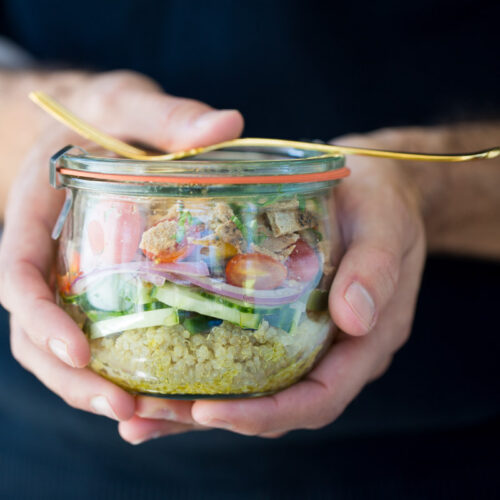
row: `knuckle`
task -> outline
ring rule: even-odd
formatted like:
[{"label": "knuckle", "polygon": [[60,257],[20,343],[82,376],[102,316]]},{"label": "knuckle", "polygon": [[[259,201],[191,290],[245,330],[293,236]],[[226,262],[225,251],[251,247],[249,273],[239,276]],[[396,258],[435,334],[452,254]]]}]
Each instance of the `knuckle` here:
[{"label": "knuckle", "polygon": [[21,332],[18,327],[14,325],[11,320],[10,337],[10,347],[12,355],[16,362],[20,364],[24,369],[31,372],[31,370],[26,359],[26,352],[23,346],[21,335]]},{"label": "knuckle", "polygon": [[317,430],[322,428],[330,424],[338,418],[342,413],[346,407],[346,403],[341,402],[330,399],[329,403],[325,403],[323,408],[321,408],[312,415],[309,421],[304,426],[305,429],[312,430]]},{"label": "knuckle", "polygon": [[170,98],[164,102],[164,113],[166,124],[172,126],[172,125],[181,121],[185,121],[198,115],[203,111],[208,111],[210,108],[206,105],[192,99],[178,98]]},{"label": "knuckle", "polygon": [[167,149],[178,148],[184,146],[178,142],[183,139],[178,132],[183,132],[178,128],[179,124],[185,124],[195,120],[200,114],[211,109],[210,107],[198,101],[190,99],[169,97],[159,104],[159,111],[158,116],[161,117],[161,121],[159,130],[163,130],[161,141]]},{"label": "knuckle", "polygon": [[160,87],[150,78],[137,72],[129,70],[114,70],[97,77],[94,81],[94,85],[105,95],[112,95],[116,92],[127,89],[132,86],[146,89],[156,89]]},{"label": "knuckle", "polygon": [[6,272],[3,266],[1,266],[0,269],[0,305],[1,305],[6,309],[7,309],[6,305],[5,296],[5,281],[6,283],[5,276]]},{"label": "knuckle", "polygon": [[286,431],[283,431],[279,432],[274,432],[264,433],[260,435],[260,437],[270,439],[277,439],[287,434],[287,432]]},{"label": "knuckle", "polygon": [[256,420],[254,421],[248,422],[244,425],[241,426],[239,432],[245,435],[252,436],[257,436],[269,433],[271,431],[263,420]]},{"label": "knuckle", "polygon": [[332,422],[334,418],[330,419],[320,418],[315,418],[314,420],[308,423],[304,426],[305,429],[312,430],[318,430],[326,426]]},{"label": "knuckle", "polygon": [[369,381],[370,382],[374,381],[382,376],[388,369],[392,361],[393,357],[391,354],[390,356],[386,357],[377,367],[370,378]]},{"label": "knuckle", "polygon": [[22,351],[20,344],[19,337],[16,333],[16,329],[11,325],[10,341],[10,345],[11,351],[13,357],[17,362],[23,366]]},{"label": "knuckle", "polygon": [[82,403],[81,398],[80,398],[75,394],[71,391],[64,394],[59,393],[61,397],[65,402],[67,404],[73,408],[80,409],[84,409]]},{"label": "knuckle", "polygon": [[95,77],[84,91],[83,99],[85,104],[85,113],[87,117],[100,122],[104,122],[109,121],[109,110],[118,106],[123,92],[129,90],[134,89],[138,91],[158,91],[162,89],[152,79],[134,71],[124,70],[115,70]]},{"label": "knuckle", "polygon": [[18,264],[13,264],[8,266],[3,264],[0,270],[0,303],[6,310],[11,311],[12,309],[12,305],[11,298],[7,291],[8,289],[8,283],[12,283],[14,279],[15,280],[19,279],[16,273],[18,269]]},{"label": "knuckle", "polygon": [[85,405],[83,403],[81,395],[78,389],[73,386],[73,384],[68,384],[67,380],[62,378],[56,373],[49,374],[47,376],[47,380],[46,385],[55,393],[65,401],[65,403],[74,408],[81,409],[85,409]]},{"label": "knuckle", "polygon": [[385,296],[389,297],[394,293],[399,279],[399,274],[400,258],[392,251],[386,248],[376,248],[372,251],[376,264],[375,268],[377,286],[383,291]]}]

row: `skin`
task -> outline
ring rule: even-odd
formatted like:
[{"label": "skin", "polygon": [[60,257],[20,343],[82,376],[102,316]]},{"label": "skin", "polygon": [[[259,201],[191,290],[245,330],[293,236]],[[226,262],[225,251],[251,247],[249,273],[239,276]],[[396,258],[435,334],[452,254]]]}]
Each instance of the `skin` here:
[{"label": "skin", "polygon": [[[159,436],[220,427],[242,434],[274,438],[294,429],[317,429],[334,421],[365,385],[385,372],[395,352],[405,343],[410,332],[425,256],[430,251],[466,254],[496,259],[500,258],[500,237],[496,223],[500,218],[500,161],[480,162],[473,165],[418,164],[354,157],[348,158],[352,174],[336,191],[335,202],[346,251],[334,280],[330,295],[330,310],[334,323],[342,330],[339,341],[332,346],[318,365],[301,382],[272,396],[247,400],[213,401],[177,401],[131,395],[85,368],[90,355],[86,338],[69,317],[55,305],[51,279],[55,247],[49,236],[64,195],[51,189],[47,181],[47,158],[67,143],[84,144],[79,139],[26,103],[27,91],[42,87],[82,116],[108,132],[124,139],[146,142],[160,149],[173,150],[197,146],[237,137],[243,129],[243,119],[237,111],[214,111],[203,103],[165,95],[153,81],[134,73],[117,72],[99,75],[75,73],[29,74],[0,73],[0,112],[14,120],[0,132],[1,151],[6,151],[1,167],[2,187],[14,177],[5,214],[5,227],[0,252],[0,296],[2,304],[11,312],[11,345],[14,358],[71,406],[119,420],[119,431],[124,440],[136,444]],[[498,122],[423,129],[386,129],[369,134],[337,138],[339,144],[408,150],[452,152],[485,148],[494,144],[500,130]],[[60,340],[59,349],[51,350],[52,340]],[[26,315],[27,310],[37,311],[36,315]]]}]

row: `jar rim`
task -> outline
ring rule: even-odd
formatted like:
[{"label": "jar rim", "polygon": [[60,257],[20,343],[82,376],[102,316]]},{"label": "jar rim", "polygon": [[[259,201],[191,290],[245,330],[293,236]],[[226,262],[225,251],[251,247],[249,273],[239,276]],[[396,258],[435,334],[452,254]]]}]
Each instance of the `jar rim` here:
[{"label": "jar rim", "polygon": [[[218,184],[278,184],[311,183],[334,181],[350,174],[349,170],[345,166],[345,158],[342,154],[271,146],[250,146],[222,149],[182,160],[160,161],[134,160],[107,156],[98,156],[79,147],[67,146],[51,159],[51,181],[53,185],[66,185],[65,178],[80,178],[89,180],[139,184],[143,183],[207,185]],[[75,149],[80,151],[75,155]]]}]

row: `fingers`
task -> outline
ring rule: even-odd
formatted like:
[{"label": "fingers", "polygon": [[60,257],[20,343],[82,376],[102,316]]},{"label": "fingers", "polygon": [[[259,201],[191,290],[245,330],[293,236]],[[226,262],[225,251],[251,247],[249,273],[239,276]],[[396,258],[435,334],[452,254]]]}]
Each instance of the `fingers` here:
[{"label": "fingers", "polygon": [[[76,325],[54,302],[54,295],[48,285],[49,276],[54,256],[54,244],[50,237],[50,228],[57,215],[61,202],[60,194],[46,184],[46,169],[32,168],[27,175],[20,177],[13,188],[0,250],[0,291],[2,304],[8,309],[25,330],[33,343],[46,352],[50,352],[71,366],[82,367],[88,363],[90,356],[88,342]],[[35,153],[27,159],[28,164],[40,165],[41,159]]]},{"label": "fingers", "polygon": [[198,425],[187,424],[165,420],[147,419],[135,416],[131,420],[119,423],[119,433],[124,440],[135,445],[164,436],[182,433],[194,430],[207,430],[209,429]]},{"label": "fingers", "polygon": [[194,422],[191,415],[192,401],[184,401],[158,398],[154,397],[138,396],[136,402],[136,415],[143,418],[150,419],[159,419],[175,421],[182,423],[186,423],[193,424]]},{"label": "fingers", "polygon": [[134,398],[122,389],[89,370],[70,368],[65,364],[58,361],[32,344],[17,323],[13,321],[11,325],[11,348],[14,356],[17,361],[39,379],[42,383],[59,396],[72,407],[102,415],[117,420],[127,420],[133,416],[135,408]]},{"label": "fingers", "polygon": [[243,130],[243,118],[237,110],[215,110],[209,106],[196,100],[176,97],[164,93],[159,87],[146,77],[127,71],[110,72],[95,79],[89,90],[82,95],[79,102],[73,104],[82,115],[111,134],[153,145],[159,149],[173,151],[211,144],[238,137]]},{"label": "fingers", "polygon": [[[400,285],[396,294],[389,289],[386,296],[374,294],[379,306],[385,302],[384,313],[380,315],[370,335],[363,336],[341,335],[314,370],[303,380],[287,389],[269,397],[235,401],[195,401],[192,410],[193,419],[200,424],[233,431],[242,434],[272,437],[294,429],[314,429],[322,427],[334,421],[360,392],[367,383],[379,376],[386,370],[394,353],[407,339],[410,331],[425,253],[425,245],[423,239],[406,251],[400,251],[403,255],[398,271]],[[349,268],[352,274],[364,278],[371,278],[370,270]],[[383,290],[385,280],[377,278],[372,282]],[[358,318],[351,318],[353,325]],[[337,296],[334,289],[332,295]]]},{"label": "fingers", "polygon": [[225,401],[196,401],[192,410],[193,419],[202,425],[220,428],[247,435],[259,435],[265,437],[276,437],[290,430],[302,428],[314,429],[326,425],[338,416],[366,382],[369,372],[373,369],[374,357],[370,354],[371,336],[362,338],[350,338],[333,346],[327,355],[311,374],[302,381],[291,387],[272,396],[245,400]]},{"label": "fingers", "polygon": [[[393,295],[399,282],[402,259],[415,240],[415,234],[418,230],[418,218],[412,215],[409,208],[402,195],[388,183],[357,183],[352,184],[337,192],[341,226],[346,240],[347,250],[341,261],[331,289],[329,304],[333,320],[340,329],[352,335],[362,335],[372,330],[377,323],[377,319]],[[379,176],[383,181],[385,176]]]},{"label": "fingers", "polygon": [[373,329],[381,312],[395,291],[399,278],[399,272],[402,255],[402,250],[397,248],[390,248],[391,245],[368,240],[360,240],[353,243],[346,253],[341,262],[333,283],[329,300],[330,309],[333,321],[342,330],[352,335],[364,335]]},{"label": "fingers", "polygon": [[173,151],[186,149],[196,146],[203,146],[231,139],[239,136],[243,129],[243,118],[237,110],[216,110],[198,101],[170,96],[162,93],[137,93],[130,90],[122,95],[123,101],[116,103],[119,120],[116,124],[123,125],[117,132],[153,145],[163,150]]},{"label": "fingers", "polygon": [[71,367],[83,367],[88,364],[90,357],[90,351],[87,339],[71,318],[61,309],[54,302],[52,293],[46,284],[39,270],[29,263],[22,261],[16,261],[5,272],[3,278],[9,290],[5,294],[4,305],[14,316],[34,344],[44,351],[56,356]]}]

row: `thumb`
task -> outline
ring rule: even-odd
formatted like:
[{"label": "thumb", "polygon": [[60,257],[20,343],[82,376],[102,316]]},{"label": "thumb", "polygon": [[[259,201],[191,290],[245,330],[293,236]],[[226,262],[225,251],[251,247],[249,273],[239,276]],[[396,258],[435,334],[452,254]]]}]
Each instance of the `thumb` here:
[{"label": "thumb", "polygon": [[98,83],[92,86],[93,93],[81,96],[83,106],[79,106],[91,123],[114,135],[129,141],[138,141],[155,147],[161,150],[174,151],[212,144],[238,137],[242,133],[244,122],[241,113],[236,110],[216,110],[208,105],[196,100],[176,97],[162,92],[160,88],[141,75],[130,74],[126,72],[112,75],[99,76]]},{"label": "thumb", "polygon": [[[349,219],[341,222],[350,227],[344,232],[350,235],[347,244],[347,250],[341,261],[330,292],[329,305],[333,321],[342,330],[351,335],[362,335],[368,333],[375,325],[379,315],[394,294],[399,278],[401,264],[409,243],[402,209],[397,209],[394,203],[389,201],[390,195],[383,193],[370,201],[368,196],[361,202],[349,204]],[[344,193],[348,198],[349,194]]]}]

